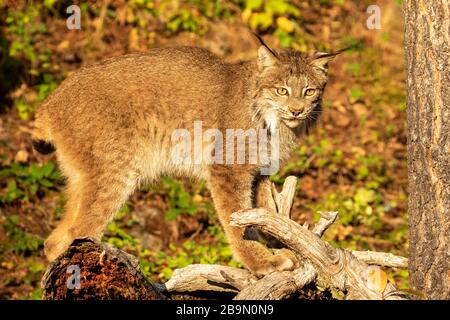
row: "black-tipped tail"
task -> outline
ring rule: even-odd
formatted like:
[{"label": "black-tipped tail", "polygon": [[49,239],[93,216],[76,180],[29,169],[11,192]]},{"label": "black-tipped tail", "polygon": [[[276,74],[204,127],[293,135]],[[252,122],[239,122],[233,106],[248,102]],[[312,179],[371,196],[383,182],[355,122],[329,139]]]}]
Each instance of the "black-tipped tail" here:
[{"label": "black-tipped tail", "polygon": [[35,150],[36,150],[40,153],[45,155],[54,152],[56,149],[54,145],[46,141],[42,140],[33,140],[32,143],[33,146]]}]

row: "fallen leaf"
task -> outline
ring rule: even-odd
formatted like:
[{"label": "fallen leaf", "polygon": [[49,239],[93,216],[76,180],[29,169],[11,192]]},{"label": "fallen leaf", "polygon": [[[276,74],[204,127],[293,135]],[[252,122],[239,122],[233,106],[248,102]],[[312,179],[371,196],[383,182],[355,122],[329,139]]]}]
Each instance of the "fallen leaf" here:
[{"label": "fallen leaf", "polygon": [[193,201],[193,202],[197,203],[201,203],[203,201],[203,197],[201,195],[197,194],[195,195],[194,195],[192,199]]},{"label": "fallen leaf", "polygon": [[387,275],[381,268],[372,266],[374,267],[369,268],[367,280],[367,287],[372,290],[381,293],[383,293],[387,285]]},{"label": "fallen leaf", "polygon": [[63,51],[69,47],[70,42],[67,40],[65,40],[58,44],[58,45],[56,49],[56,50],[60,52]]},{"label": "fallen leaf", "polygon": [[19,150],[16,154],[14,159],[16,163],[17,162],[22,163],[26,163],[28,161],[29,155],[27,151],[25,150]]}]

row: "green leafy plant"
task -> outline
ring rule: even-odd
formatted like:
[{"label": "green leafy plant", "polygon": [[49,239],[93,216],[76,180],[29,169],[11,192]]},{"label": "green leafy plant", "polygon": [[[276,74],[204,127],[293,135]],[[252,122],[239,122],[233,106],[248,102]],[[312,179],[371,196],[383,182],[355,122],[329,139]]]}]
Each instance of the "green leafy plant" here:
[{"label": "green leafy plant", "polygon": [[178,216],[182,214],[195,215],[197,212],[197,204],[193,201],[193,197],[189,192],[185,191],[181,183],[168,177],[163,177],[163,187],[167,193],[170,209],[166,212],[165,216],[166,220],[174,220]]},{"label": "green leafy plant", "polygon": [[233,259],[231,250],[221,230],[215,226],[208,227],[209,233],[214,236],[214,240],[209,243],[205,244],[190,240],[185,241],[179,246],[174,244],[170,244],[168,249],[154,253],[147,252],[147,259],[141,260],[141,269],[147,274],[157,274],[161,280],[166,281],[172,276],[173,270],[184,267],[188,265],[197,263],[210,264],[223,264],[237,267],[241,266],[238,262]]},{"label": "green leafy plant", "polygon": [[35,94],[23,94],[16,100],[14,104],[21,119],[28,119],[34,110],[34,104],[43,100],[50,92],[56,88],[58,82],[51,73],[51,66],[50,59],[53,53],[48,47],[37,44],[39,36],[47,34],[47,29],[43,18],[46,13],[57,12],[53,7],[54,2],[46,0],[43,4],[31,4],[21,11],[8,8],[5,21],[7,26],[7,36],[11,41],[8,49],[8,53],[10,57],[18,60],[23,64],[25,73],[23,77],[25,82]]},{"label": "green leafy plant", "polygon": [[31,197],[35,196],[39,193],[44,193],[49,190],[55,188],[61,180],[60,173],[52,162],[49,162],[41,166],[36,163],[32,163],[29,165],[22,165],[18,163],[13,163],[8,167],[0,169],[0,177],[5,177],[6,187],[6,191],[0,193],[0,203],[12,203],[19,200],[28,201]]},{"label": "green leafy plant", "polygon": [[102,240],[139,257],[141,270],[146,274],[150,276],[156,275],[162,280],[168,280],[171,276],[174,269],[181,268],[193,263],[218,264],[224,264],[237,267],[241,265],[233,259],[231,249],[221,229],[214,225],[208,227],[207,232],[208,236],[200,243],[193,240],[186,240],[179,244],[170,243],[164,250],[158,251],[151,251],[151,248],[146,248],[142,247],[141,241],[129,233],[127,230],[128,225],[124,223],[124,216],[129,209],[126,205],[115,217],[114,221],[109,224]]},{"label": "green leafy plant", "polygon": [[341,196],[334,193],[329,194],[326,196],[324,201],[316,205],[312,205],[311,208],[315,213],[314,218],[316,222],[320,218],[318,211],[339,211],[339,224],[345,226],[353,226],[364,225],[369,227],[373,230],[378,230],[382,227],[381,218],[384,213],[384,200],[381,194],[375,190],[367,188],[357,188],[353,194],[349,196]]},{"label": "green leafy plant", "polygon": [[14,39],[9,48],[9,52],[12,57],[16,57],[20,56],[29,62],[29,73],[33,75],[39,74],[38,68],[40,59],[46,54],[45,49],[37,51],[35,40],[35,36],[40,33],[44,33],[48,30],[45,25],[41,20],[40,12],[41,6],[30,5],[23,11],[19,11],[11,9],[7,10],[7,16],[5,21],[8,27],[8,31],[14,35],[13,39]]},{"label": "green leafy plant", "polygon": [[291,47],[296,37],[295,31],[298,27],[296,20],[300,15],[300,11],[295,5],[288,1],[282,0],[247,0],[245,1],[235,1],[243,8],[242,18],[254,31],[263,32],[270,30],[273,30],[273,34],[277,37],[282,47]]},{"label": "green leafy plant", "polygon": [[18,216],[14,215],[12,216],[6,217],[3,228],[8,238],[7,242],[0,245],[3,251],[10,251],[16,254],[36,254],[39,248],[41,248],[43,244],[43,239],[33,235],[28,234],[22,227],[18,225],[19,220]]},{"label": "green leafy plant", "polygon": [[175,33],[182,31],[197,33],[201,33],[205,31],[203,26],[202,19],[194,15],[193,13],[186,9],[182,9],[180,10],[169,14],[168,21],[166,24],[166,27],[170,32]]}]

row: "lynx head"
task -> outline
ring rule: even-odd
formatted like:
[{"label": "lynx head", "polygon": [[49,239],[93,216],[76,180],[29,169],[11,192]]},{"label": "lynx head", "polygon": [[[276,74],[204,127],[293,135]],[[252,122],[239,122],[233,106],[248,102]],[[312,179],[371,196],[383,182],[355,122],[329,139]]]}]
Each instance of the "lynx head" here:
[{"label": "lynx head", "polygon": [[321,112],[321,103],[323,94],[328,78],[328,63],[341,51],[334,53],[325,53],[319,52],[310,54],[289,50],[277,52],[271,49],[261,41],[261,46],[259,47],[257,64],[259,73],[258,78],[258,91],[255,98],[255,106],[257,114],[263,118],[267,126],[271,130],[281,122],[290,128],[296,128],[303,125],[308,126],[316,121]]}]

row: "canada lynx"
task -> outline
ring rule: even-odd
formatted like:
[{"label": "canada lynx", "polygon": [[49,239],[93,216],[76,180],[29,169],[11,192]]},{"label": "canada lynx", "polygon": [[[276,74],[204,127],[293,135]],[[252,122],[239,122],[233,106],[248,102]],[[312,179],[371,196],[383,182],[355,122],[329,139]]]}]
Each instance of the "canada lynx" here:
[{"label": "canada lynx", "polygon": [[296,259],[286,250],[279,250],[274,254],[258,241],[244,239],[243,230],[229,225],[231,213],[255,206],[268,208],[272,212],[276,209],[270,194],[270,180],[259,172],[259,164],[207,164],[175,165],[171,159],[172,133],[180,127],[192,131],[194,122],[201,120],[203,127],[224,131],[229,128],[254,129],[267,128],[272,135],[276,130],[279,135],[279,156],[281,163],[286,160],[298,143],[298,139],[316,120],[321,111],[321,99],[327,80],[328,62],[339,53],[321,53],[307,54],[289,50],[276,52],[262,42],[256,60],[230,64],[204,49],[189,47],[156,48],[144,54],[131,54],[107,60],[82,69],[70,76],[50,95],[37,112],[33,143],[38,152],[48,153],[56,149],[58,161],[63,174],[67,179],[68,198],[63,219],[45,243],[45,253],[50,262],[66,250],[74,238],[83,237],[101,238],[103,230],[115,213],[139,185],[155,182],[163,175],[193,177],[207,180],[218,216],[233,250],[234,257],[259,276],[278,270],[290,270],[296,266]]}]

